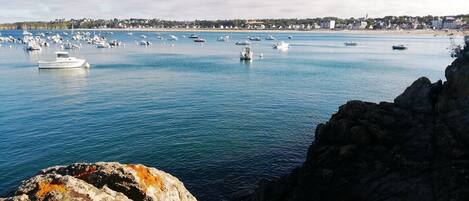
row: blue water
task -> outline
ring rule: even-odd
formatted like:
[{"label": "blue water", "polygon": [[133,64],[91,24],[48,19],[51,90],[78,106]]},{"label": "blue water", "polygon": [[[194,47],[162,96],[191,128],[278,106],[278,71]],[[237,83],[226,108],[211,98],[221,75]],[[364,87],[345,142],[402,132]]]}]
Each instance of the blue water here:
[{"label": "blue water", "polygon": [[[302,163],[308,147],[313,140],[316,124],[327,121],[346,100],[358,99],[375,102],[390,101],[420,76],[427,76],[433,81],[444,78],[444,69],[451,61],[448,52],[449,41],[448,37],[381,35],[326,34],[313,33],[273,34],[277,39],[288,40],[292,47],[286,53],[271,49],[272,41],[263,41],[252,44],[256,56],[263,54],[263,58],[257,58],[251,63],[240,62],[238,57],[241,47],[233,45],[234,41],[243,41],[248,35],[266,37],[266,33],[231,33],[231,43],[215,42],[220,33],[200,33],[208,42],[202,45],[180,37],[191,33],[174,33],[180,40],[172,42],[158,40],[155,33],[145,33],[154,45],[147,48],[135,45],[142,33],[131,36],[116,31],[113,35],[104,33],[105,37],[123,40],[127,46],[110,49],[96,49],[88,44],[72,55],[87,59],[93,66],[88,70],[38,70],[35,65],[39,59],[53,58],[58,46],[52,46],[38,53],[26,53],[21,45],[13,45],[11,49],[4,43],[0,51],[0,195],[10,191],[22,180],[33,175],[39,170],[48,166],[81,162],[114,161],[125,163],[140,163],[161,169],[178,177],[199,200],[227,200],[230,194],[243,187],[251,187],[262,178],[280,176]],[[391,51],[392,44],[405,44],[410,48],[406,51]],[[358,47],[344,47],[345,40],[359,42]],[[20,35],[19,31],[3,31],[3,35]],[[294,35],[292,40],[287,39],[287,35]]]}]

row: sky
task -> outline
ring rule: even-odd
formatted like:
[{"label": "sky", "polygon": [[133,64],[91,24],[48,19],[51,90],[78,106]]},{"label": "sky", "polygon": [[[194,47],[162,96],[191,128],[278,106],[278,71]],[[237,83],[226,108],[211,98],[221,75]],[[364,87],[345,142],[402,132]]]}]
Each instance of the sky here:
[{"label": "sky", "polygon": [[367,14],[371,17],[380,17],[388,15],[409,15],[413,16],[434,15],[446,15],[469,14],[469,0],[235,0],[137,0],[10,0],[0,0],[0,23],[24,21],[46,21],[64,18],[93,18],[108,19],[117,18],[121,19],[128,18],[155,18],[168,20],[223,19],[247,19],[270,18],[308,18],[334,16],[343,18],[354,17],[363,17]]}]

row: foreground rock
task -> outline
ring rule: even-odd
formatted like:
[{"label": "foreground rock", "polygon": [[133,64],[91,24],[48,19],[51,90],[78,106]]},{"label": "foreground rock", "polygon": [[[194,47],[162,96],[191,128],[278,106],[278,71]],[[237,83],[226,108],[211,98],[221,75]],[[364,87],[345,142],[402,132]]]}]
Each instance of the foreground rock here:
[{"label": "foreground rock", "polygon": [[372,201],[469,201],[469,55],[469,43],[468,46],[451,65],[447,67],[445,74],[447,80],[444,84],[440,81],[432,84],[426,77],[418,79],[391,103],[383,102],[379,104],[356,101],[352,101],[340,107],[339,111],[326,123],[317,126],[314,143],[309,147],[305,163],[289,174],[277,180],[263,181],[253,193],[235,198],[235,200],[264,201],[286,200],[291,201]]},{"label": "foreground rock", "polygon": [[149,168],[142,165],[125,165],[117,163],[98,163],[92,164],[82,163],[78,163],[67,166],[58,166],[45,169],[40,172],[35,176],[22,182],[12,197],[6,198],[0,198],[1,201],[7,201],[52,200],[50,201],[67,200],[104,201],[118,200],[121,201],[131,200],[164,201],[194,201],[196,200],[178,179],[165,172],[153,168]]}]

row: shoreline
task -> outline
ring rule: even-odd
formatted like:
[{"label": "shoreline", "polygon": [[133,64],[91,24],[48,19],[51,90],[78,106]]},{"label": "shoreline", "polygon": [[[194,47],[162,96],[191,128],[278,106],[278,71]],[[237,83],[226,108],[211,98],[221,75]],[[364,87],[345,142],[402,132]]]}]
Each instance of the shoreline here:
[{"label": "shoreline", "polygon": [[[383,35],[416,35],[447,36],[451,34],[455,36],[462,36],[469,35],[469,30],[252,30],[240,29],[236,30],[216,29],[177,29],[155,28],[134,28],[130,29],[110,28],[106,28],[104,29],[75,29],[75,31],[102,31],[125,32],[180,32],[203,33],[303,33],[326,34],[357,34],[368,35],[372,34]],[[70,29],[64,29],[67,30],[72,30]]]}]

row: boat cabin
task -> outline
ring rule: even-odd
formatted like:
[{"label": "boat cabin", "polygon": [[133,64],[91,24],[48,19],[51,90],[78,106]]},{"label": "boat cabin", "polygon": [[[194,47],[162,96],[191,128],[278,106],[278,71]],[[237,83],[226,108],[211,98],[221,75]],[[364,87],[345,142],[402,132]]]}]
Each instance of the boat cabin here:
[{"label": "boat cabin", "polygon": [[61,58],[64,59],[69,58],[69,53],[67,52],[56,52],[57,58]]}]

